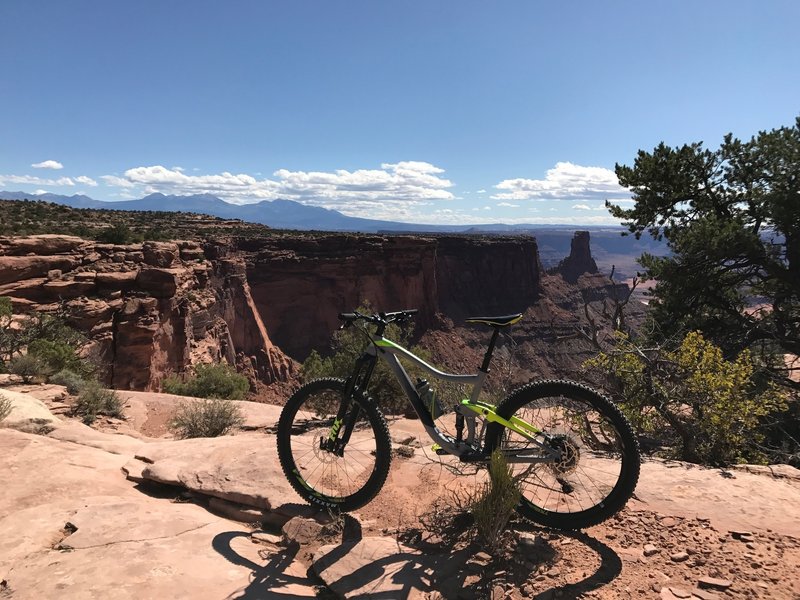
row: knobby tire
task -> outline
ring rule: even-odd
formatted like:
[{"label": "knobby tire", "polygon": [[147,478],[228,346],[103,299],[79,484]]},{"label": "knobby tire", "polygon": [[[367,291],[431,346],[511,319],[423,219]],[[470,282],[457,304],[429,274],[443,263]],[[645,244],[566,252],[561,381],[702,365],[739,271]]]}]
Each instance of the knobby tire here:
[{"label": "knobby tire", "polygon": [[[632,495],[639,477],[640,461],[638,443],[629,423],[616,405],[596,391],[584,385],[564,380],[544,380],[529,384],[511,393],[497,408],[497,414],[507,419],[515,415],[554,435],[557,443],[569,448],[569,458],[561,465],[510,463],[512,469],[518,476],[523,495],[517,510],[522,516],[545,526],[562,529],[581,529],[603,522],[621,509]],[[486,449],[490,452],[496,449],[519,450],[536,449],[531,443],[498,423],[491,423],[486,432]]]},{"label": "knobby tire", "polygon": [[280,415],[277,433],[277,447],[280,464],[293,489],[309,503],[329,509],[344,512],[355,510],[367,504],[381,489],[389,472],[391,457],[391,442],[385,418],[373,400],[357,391],[351,401],[359,405],[361,410],[357,426],[341,457],[319,449],[320,439],[327,437],[341,401],[345,386],[344,380],[336,378],[325,378],[313,381],[303,386],[290,397]]}]

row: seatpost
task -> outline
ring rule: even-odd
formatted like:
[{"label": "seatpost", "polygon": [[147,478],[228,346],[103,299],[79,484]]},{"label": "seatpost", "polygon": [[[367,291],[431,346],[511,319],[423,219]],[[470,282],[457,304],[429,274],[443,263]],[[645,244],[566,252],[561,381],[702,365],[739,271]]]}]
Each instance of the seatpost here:
[{"label": "seatpost", "polygon": [[499,333],[499,328],[495,326],[494,332],[490,341],[489,346],[485,354],[483,362],[480,368],[481,371],[488,373],[489,369],[489,366]]}]

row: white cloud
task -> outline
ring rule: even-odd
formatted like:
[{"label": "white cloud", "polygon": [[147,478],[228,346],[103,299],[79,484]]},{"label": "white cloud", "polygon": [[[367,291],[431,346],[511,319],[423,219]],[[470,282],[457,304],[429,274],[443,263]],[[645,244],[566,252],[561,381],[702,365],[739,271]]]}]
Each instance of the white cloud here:
[{"label": "white cloud", "polygon": [[630,198],[630,192],[620,185],[614,171],[600,167],[586,167],[567,162],[558,162],[554,168],[548,170],[544,179],[531,179],[519,178],[502,181],[494,187],[502,191],[492,196],[493,199],[504,200],[558,200],[562,199],[583,200],[614,198]]},{"label": "white cloud", "polygon": [[475,192],[478,194],[485,194],[487,191],[484,189],[480,189]]},{"label": "white cloud", "polygon": [[158,192],[181,195],[209,193],[234,203],[244,203],[282,198],[339,210],[347,214],[391,219],[416,218],[412,209],[437,201],[454,200],[454,195],[447,189],[453,186],[452,182],[442,177],[444,170],[429,163],[418,161],[405,161],[394,163],[383,163],[380,169],[338,170],[331,172],[276,170],[271,178],[257,178],[250,175],[225,172],[219,174],[189,175],[182,171],[158,165],[138,167],[126,170],[123,177],[108,175],[100,177],[108,186],[126,188],[140,188],[146,193]]},{"label": "white cloud", "polygon": [[585,204],[576,204],[571,207],[572,209],[583,210],[591,210],[593,209],[589,206]]},{"label": "white cloud", "polygon": [[56,179],[41,178],[37,176],[19,175],[0,175],[0,186],[4,186],[9,184],[24,185],[47,186],[74,186],[75,182],[70,177],[63,177]]},{"label": "white cloud", "polygon": [[115,187],[130,188],[136,187],[134,186],[136,185],[127,179],[112,175],[105,175],[100,177],[107,185]]},{"label": "white cloud", "polygon": [[501,202],[496,205],[500,207],[515,208],[519,208],[520,205],[507,202]]},{"label": "white cloud", "polygon": [[73,180],[78,183],[79,183],[93,187],[95,187],[99,184],[95,180],[85,175],[80,175]]},{"label": "white cloud", "polygon": [[30,165],[34,168],[51,169],[56,170],[63,169],[63,164],[57,161],[53,160],[46,160],[41,162]]}]

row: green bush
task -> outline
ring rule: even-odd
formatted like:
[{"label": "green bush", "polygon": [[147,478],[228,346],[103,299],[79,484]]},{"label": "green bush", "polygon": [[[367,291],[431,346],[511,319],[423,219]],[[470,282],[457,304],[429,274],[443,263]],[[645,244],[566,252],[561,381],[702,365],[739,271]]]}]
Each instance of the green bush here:
[{"label": "green bush", "polygon": [[[87,370],[89,366],[77,357],[77,350],[86,343],[86,338],[78,331],[68,325],[66,310],[62,308],[54,314],[33,313],[15,321],[11,312],[11,306],[7,298],[0,298],[0,361],[8,363],[17,355],[22,353],[27,347],[28,354],[35,355],[37,352],[47,356],[47,361],[66,362],[72,365],[71,371]],[[53,373],[66,366],[56,364]]]},{"label": "green bush", "polygon": [[208,399],[179,404],[177,409],[169,424],[169,428],[180,438],[217,437],[225,434],[234,428],[240,426],[244,421],[240,408],[233,401],[225,399]]},{"label": "green bush", "polygon": [[497,550],[502,540],[502,535],[521,498],[521,494],[518,483],[514,476],[501,451],[497,448],[491,455],[489,467],[489,480],[478,493],[470,508],[479,536],[490,550]]},{"label": "green bush", "polygon": [[239,373],[231,366],[225,363],[217,364],[201,364],[194,367],[194,374],[182,379],[177,376],[169,376],[162,383],[163,390],[168,393],[199,398],[211,398],[237,400],[244,398],[249,389],[249,383],[247,378]]},{"label": "green bush", "polygon": [[107,243],[123,245],[131,243],[133,240],[133,235],[129,227],[123,223],[117,223],[100,231],[96,236],[97,241]]},{"label": "green bush", "polygon": [[663,438],[668,431],[678,435],[677,457],[687,461],[706,464],[723,465],[740,462],[763,463],[770,459],[764,446],[763,426],[787,409],[788,394],[773,383],[763,383],[758,376],[758,363],[747,349],[729,361],[724,357],[721,349],[705,339],[700,332],[689,332],[675,349],[643,350],[625,335],[619,334],[614,348],[599,354],[585,363],[586,367],[602,374],[607,380],[605,385],[619,402],[620,407],[639,431]]},{"label": "green bush", "polygon": [[87,381],[81,388],[76,402],[73,406],[73,410],[74,414],[81,416],[85,424],[90,424],[95,421],[97,416],[101,414],[118,418],[122,418],[124,406],[122,401],[116,391],[103,388],[97,381]]},{"label": "green bush", "polygon": [[9,372],[21,377],[23,382],[27,384],[32,382],[34,378],[46,375],[46,367],[38,357],[30,354],[21,354],[12,358],[9,364]]},{"label": "green bush", "polygon": [[63,370],[67,370],[85,377],[92,371],[89,365],[79,357],[74,347],[65,341],[44,339],[39,338],[30,342],[28,346],[28,354],[36,357],[41,362],[44,374],[53,374]]},{"label": "green bush", "polygon": [[0,422],[10,415],[12,409],[12,405],[11,400],[0,394]]},{"label": "green bush", "polygon": [[74,395],[78,394],[85,383],[85,381],[81,376],[74,372],[67,369],[62,369],[49,378],[49,382],[58,385],[62,385],[66,387],[68,393]]}]

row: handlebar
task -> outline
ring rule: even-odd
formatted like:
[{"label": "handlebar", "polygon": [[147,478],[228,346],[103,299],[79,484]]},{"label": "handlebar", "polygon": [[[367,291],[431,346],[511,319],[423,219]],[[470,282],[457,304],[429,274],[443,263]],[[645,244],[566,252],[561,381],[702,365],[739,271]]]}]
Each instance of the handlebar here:
[{"label": "handlebar", "polygon": [[402,322],[416,314],[419,309],[407,309],[405,310],[385,313],[383,312],[372,315],[367,315],[356,312],[338,313],[338,319],[344,322],[342,327],[348,327],[358,320],[363,320],[381,326],[385,326],[394,322]]}]

